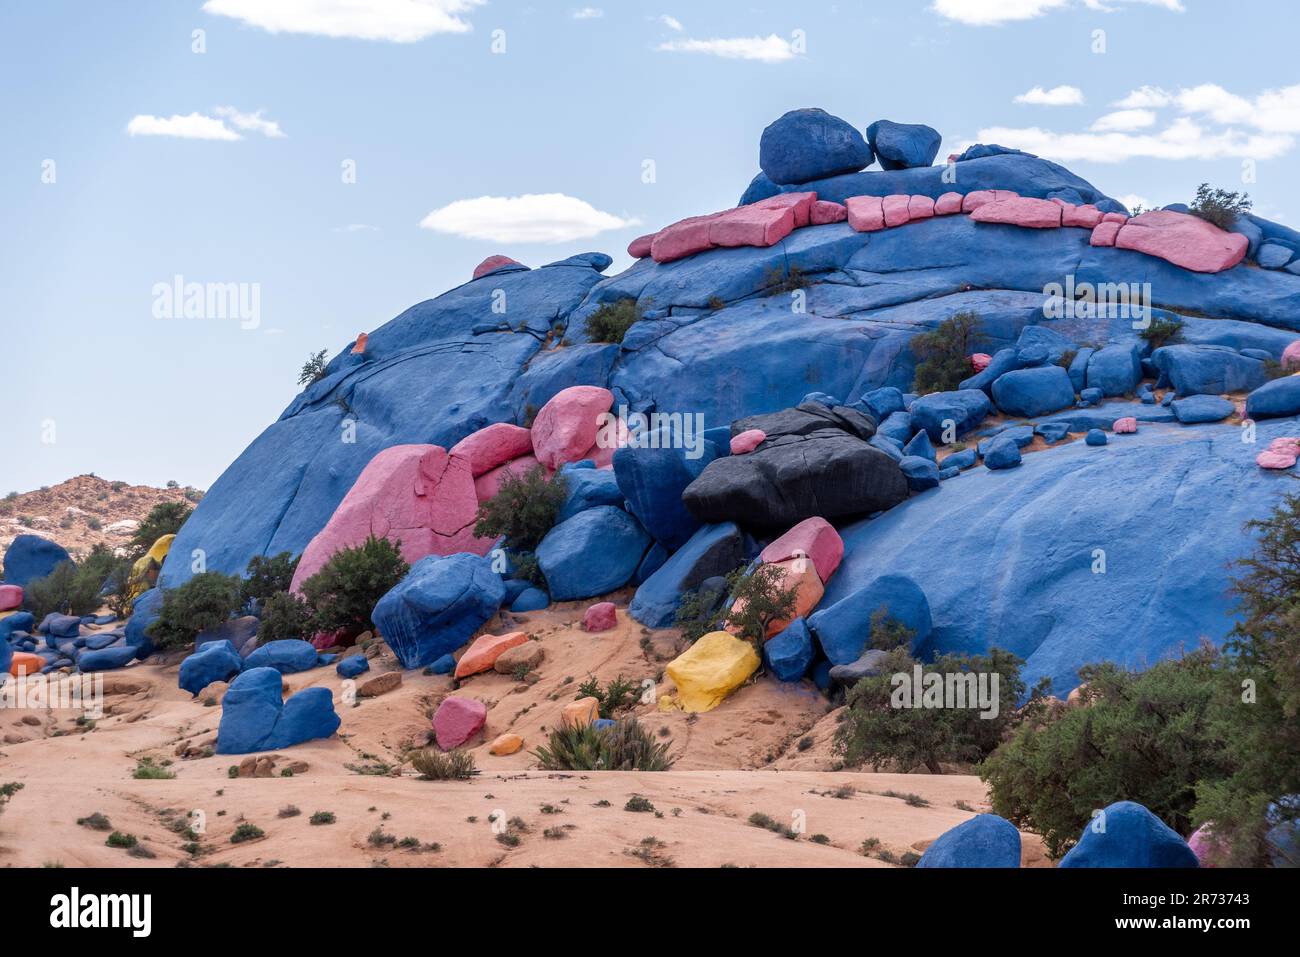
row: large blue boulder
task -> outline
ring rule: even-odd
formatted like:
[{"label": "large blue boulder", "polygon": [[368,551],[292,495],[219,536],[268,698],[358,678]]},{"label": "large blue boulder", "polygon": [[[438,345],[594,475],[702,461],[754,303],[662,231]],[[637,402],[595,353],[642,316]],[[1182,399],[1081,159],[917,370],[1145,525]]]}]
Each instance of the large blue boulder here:
[{"label": "large blue boulder", "polygon": [[1183,838],[1142,805],[1129,801],[1121,801],[1109,805],[1085,827],[1078,842],[1060,862],[1060,868],[1197,868],[1199,864],[1196,856]]},{"label": "large blue boulder", "polygon": [[1228,346],[1176,344],[1156,349],[1152,355],[1153,363],[1180,396],[1201,395],[1219,395],[1226,392],[1249,391],[1263,385],[1268,379],[1263,362],[1240,354]]},{"label": "large blue boulder", "polygon": [[979,389],[991,396],[992,384],[1004,374],[1021,368],[1022,364],[1019,357],[1019,350],[1015,348],[1006,348],[997,351],[992,355],[987,366],[981,371],[960,382],[959,388],[963,390],[970,389]]},{"label": "large blue boulder", "polygon": [[414,564],[402,581],[381,598],[372,612],[372,619],[403,667],[407,669],[423,667],[462,646],[478,628],[498,612],[505,597],[505,586],[489,559],[465,553],[449,556],[427,556]]},{"label": "large blue boulder", "polygon": [[781,192],[781,187],[771,181],[761,170],[753,179],[739,200],[737,205],[747,205],[777,195]]},{"label": "large blue boulder", "polygon": [[[716,456],[714,445],[701,440],[695,449],[675,448],[626,447],[618,449],[613,456],[613,469],[618,488],[626,499],[628,509],[654,539],[671,551],[679,549],[702,524],[688,510],[682,500],[682,493]],[[668,433],[658,433],[667,447]]]},{"label": "large blue boulder", "polygon": [[1036,417],[1054,412],[1073,404],[1076,395],[1068,372],[1058,365],[1042,365],[1031,368],[1026,368],[1004,374],[993,383],[992,389],[994,402],[1003,413],[1023,417]]},{"label": "large blue boulder", "polygon": [[1032,348],[1041,348],[1046,354],[1046,361],[1056,364],[1068,353],[1076,351],[1074,341],[1052,327],[1040,324],[1026,326],[1021,333],[1016,345],[1018,355]]},{"label": "large blue boulder", "polygon": [[789,111],[766,127],[760,138],[759,165],[768,180],[776,184],[796,184],[845,173],[854,173],[873,163],[873,153],[861,134],[849,123],[818,108],[806,108]]},{"label": "large blue boulder", "polygon": [[1107,345],[1092,354],[1088,362],[1086,380],[1088,387],[1101,389],[1104,396],[1120,396],[1133,392],[1142,376],[1140,345],[1134,342]]},{"label": "large blue boulder", "polygon": [[521,592],[511,603],[509,607],[512,612],[523,613],[542,609],[548,607],[550,603],[550,597],[545,590],[535,587],[528,587]]},{"label": "large blue boulder", "polygon": [[650,537],[635,518],[627,512],[612,506],[600,506],[582,512],[552,528],[543,539],[535,552],[552,600],[565,601],[602,595],[624,585],[632,578],[651,543]]},{"label": "large blue boulder", "polygon": [[[939,469],[934,460],[915,455],[906,455],[899,462],[899,467],[906,478],[909,489],[915,492],[921,492],[938,486],[940,481]],[[923,435],[926,433],[917,433]]]},{"label": "large blue boulder", "polygon": [[895,441],[901,446],[910,440],[914,432],[913,422],[910,413],[903,411],[894,411],[881,421],[878,427],[876,437],[883,437]]},{"label": "large blue boulder", "polygon": [[741,565],[747,560],[745,537],[735,523],[725,522],[701,527],[684,546],[673,554],[639,586],[629,606],[629,614],[637,621],[651,628],[663,628],[671,626],[684,593],[696,589],[707,579],[725,575]]},{"label": "large blue boulder", "polygon": [[307,740],[328,737],[338,729],[340,720],[334,710],[331,691],[327,688],[316,687],[305,689],[291,696],[287,702],[282,700],[282,676],[273,667],[247,669],[232,682],[223,699],[216,749],[220,754],[243,754],[289,747]]},{"label": "large blue boulder", "polygon": [[1234,414],[1236,410],[1235,404],[1216,395],[1194,395],[1174,400],[1169,406],[1179,421],[1185,424],[1198,424],[1220,421]]},{"label": "large blue boulder", "polygon": [[922,868],[1015,868],[1020,866],[1021,838],[1018,829],[1007,820],[996,814],[980,814],[945,832],[928,847],[916,866]]},{"label": "large blue boulder", "polygon": [[906,407],[902,393],[897,387],[887,386],[869,391],[861,397],[858,404],[865,407],[877,423],[882,423],[892,414],[898,412],[904,412]]},{"label": "large blue boulder", "polygon": [[577,469],[566,466],[561,470],[566,486],[566,496],[557,516],[557,522],[561,522],[587,509],[602,505],[622,506],[624,495],[613,472],[607,469]]},{"label": "large blue boulder", "polygon": [[152,640],[146,632],[149,627],[157,620],[161,612],[164,598],[162,589],[157,586],[146,591],[136,598],[132,606],[131,616],[125,626],[125,639],[127,644],[135,648],[137,657],[144,659],[153,653],[154,648]]},{"label": "large blue boulder", "polygon": [[931,166],[938,152],[943,137],[931,127],[920,124],[904,124],[886,120],[878,120],[867,128],[867,140],[884,170],[899,170]]},{"label": "large blue boulder", "polygon": [[936,452],[927,432],[923,430],[917,432],[915,436],[905,445],[903,451],[906,456],[919,456],[936,462]]},{"label": "large blue boulder", "polygon": [[786,682],[798,681],[806,675],[813,662],[816,649],[805,618],[795,618],[785,629],[766,642],[763,648],[763,656],[769,671],[779,680]]},{"label": "large blue boulder", "polygon": [[179,687],[196,696],[209,685],[218,681],[229,681],[243,670],[243,661],[234,645],[228,640],[210,641],[182,661],[179,671]]},{"label": "large blue boulder", "polygon": [[16,611],[0,619],[0,644],[7,644],[12,635],[16,632],[32,632],[35,627],[35,619],[33,613],[22,611]]},{"label": "large blue boulder", "polygon": [[1023,461],[1019,443],[1014,435],[1004,433],[997,436],[991,441],[984,456],[984,465],[991,470],[1003,470],[1018,467]]},{"label": "large blue boulder", "polygon": [[[845,665],[857,660],[869,643],[872,617],[879,609],[885,609],[887,616],[913,631],[913,647],[919,647],[929,636],[932,626],[930,606],[925,594],[910,576],[897,574],[885,574],[833,602],[822,601],[818,610],[809,617],[808,625],[832,665]],[[935,499],[950,494],[946,491]]]},{"label": "large blue boulder", "polygon": [[251,669],[265,667],[274,669],[282,674],[292,674],[312,669],[318,665],[318,654],[316,649],[310,642],[300,639],[280,639],[261,644],[246,657],[244,667]]},{"label": "large blue boulder", "polygon": [[916,428],[925,430],[933,442],[946,444],[951,438],[959,437],[974,427],[993,411],[989,398],[982,390],[976,388],[927,394],[918,398],[912,403],[910,410],[912,425]]},{"label": "large blue boulder", "polygon": [[1246,405],[1246,416],[1253,419],[1300,415],[1300,376],[1286,376],[1271,381],[1257,388],[1248,395]]},{"label": "large blue boulder", "polygon": [[47,635],[51,647],[56,647],[55,639],[74,639],[80,636],[81,619],[77,616],[73,616],[51,613],[42,620],[38,630]]},{"label": "large blue boulder", "polygon": [[353,654],[345,657],[336,664],[336,673],[346,679],[353,679],[370,670],[369,662],[364,654]]},{"label": "large blue boulder", "polygon": [[124,667],[135,658],[135,649],[127,645],[114,645],[98,650],[87,650],[80,653],[76,659],[78,669],[84,673],[113,670]]},{"label": "large blue boulder", "polygon": [[5,551],[3,565],[3,583],[25,587],[32,581],[48,576],[61,562],[72,561],[66,549],[54,542],[33,534],[20,534],[14,538]]}]

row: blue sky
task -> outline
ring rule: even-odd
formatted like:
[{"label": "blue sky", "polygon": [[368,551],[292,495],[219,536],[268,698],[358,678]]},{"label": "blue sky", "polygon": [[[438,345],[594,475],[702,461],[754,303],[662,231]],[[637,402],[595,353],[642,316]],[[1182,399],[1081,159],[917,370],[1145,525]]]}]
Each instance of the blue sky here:
[{"label": "blue sky", "polygon": [[[1295,65],[1293,3],[1278,0],[907,0],[818,3],[693,2],[481,3],[462,0],[185,0],[120,2],[6,0],[0,11],[0,276],[5,393],[0,413],[0,491],[30,489],[88,471],[132,483],[209,485],[295,394],[298,369],[310,351],[338,348],[414,303],[465,281],[480,259],[500,251],[533,266],[587,250],[609,251],[622,269],[631,238],[683,217],[732,205],[755,173],[761,128],[788,109],[818,105],[863,128],[878,118],[931,124],[945,135],[941,157],[973,141],[999,142],[1057,158],[1110,194],[1160,204],[1189,199],[1201,181],[1250,191],[1259,213],[1294,224],[1300,217],[1300,186],[1292,174],[1300,129],[1300,70]],[[258,320],[159,318],[157,285],[185,282],[246,284],[259,292]],[[654,182],[643,182],[645,160],[654,161]]]}]

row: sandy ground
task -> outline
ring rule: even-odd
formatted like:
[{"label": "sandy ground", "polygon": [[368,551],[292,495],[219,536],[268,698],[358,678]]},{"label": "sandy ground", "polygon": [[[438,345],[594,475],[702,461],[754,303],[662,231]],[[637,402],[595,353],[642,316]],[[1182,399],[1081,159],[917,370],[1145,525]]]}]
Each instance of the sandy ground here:
[{"label": "sandy ground", "polygon": [[[338,736],[279,752],[270,777],[229,777],[242,758],[210,754],[220,716],[219,684],[196,700],[177,688],[177,662],[137,665],[105,676],[105,717],[78,725],[76,711],[0,709],[0,781],[24,784],[0,819],[0,866],[296,866],[891,866],[882,859],[924,849],[936,836],[987,807],[984,784],[973,776],[839,772],[830,747],[837,715],[809,683],[788,686],[762,676],[708,714],[659,712],[654,696],[666,690],[661,669],[675,655],[675,632],[649,632],[627,618],[623,594],[616,630],[590,635],[577,627],[585,602],[489,622],[486,631],[525,630],[543,644],[546,658],[526,682],[490,672],[454,685],[452,678],[404,671],[400,688],[346,705],[344,683],[330,666],[285,678],[291,690],[320,685],[332,688],[343,723]],[[631,712],[671,745],[678,761],[669,772],[544,772],[531,754],[589,674],[604,683],[619,675],[654,684]],[[479,771],[470,781],[436,782],[419,779],[403,757],[430,740],[430,718],[440,699],[452,692],[484,700],[489,709],[486,729],[470,744]],[[114,830],[134,835],[150,856],[105,846],[106,833],[76,823],[96,811],[108,817]],[[524,750],[509,756],[490,756],[486,744],[507,729],[524,737]],[[371,671],[357,682],[399,668],[385,645],[370,647]],[[174,779],[141,780],[132,776],[142,758],[167,767]],[[793,838],[748,823],[757,812],[796,832]],[[255,824],[265,835],[234,844],[231,838],[240,823]],[[1045,864],[1038,840],[1026,835],[1025,863]],[[649,799],[654,811],[625,810],[629,797]],[[334,824],[311,824],[316,811],[332,812]],[[859,850],[868,837],[880,842],[870,858]]]}]

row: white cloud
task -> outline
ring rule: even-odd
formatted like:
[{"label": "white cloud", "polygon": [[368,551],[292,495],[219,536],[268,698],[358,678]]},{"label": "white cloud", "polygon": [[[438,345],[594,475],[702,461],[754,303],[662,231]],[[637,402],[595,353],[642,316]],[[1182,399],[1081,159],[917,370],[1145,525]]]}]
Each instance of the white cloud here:
[{"label": "white cloud", "polygon": [[213,111],[219,116],[229,120],[237,129],[258,132],[270,138],[286,138],[277,122],[263,119],[261,110],[248,114],[229,106],[219,106]]},{"label": "white cloud", "polygon": [[206,0],[202,8],[209,13],[233,18],[272,33],[289,33],[413,43],[436,33],[466,33],[473,27],[462,15],[482,4],[484,0]]},{"label": "white cloud", "polygon": [[605,15],[603,9],[594,7],[584,7],[573,11],[572,18],[577,20],[596,19],[601,18]]},{"label": "white cloud", "polygon": [[334,232],[347,233],[370,232],[376,232],[380,231],[380,227],[372,225],[359,223],[353,223],[345,226],[335,227],[331,230]]},{"label": "white cloud", "polygon": [[1001,127],[983,129],[978,133],[977,142],[997,143],[1063,162],[1082,161],[1117,163],[1136,158],[1175,160],[1183,159],[1210,160],[1225,158],[1273,159],[1289,151],[1294,146],[1294,138],[1288,135],[1245,134],[1233,129],[1210,132],[1187,117],[1181,117],[1160,133],[1099,132],[1059,133],[1034,127],[1021,129]]},{"label": "white cloud", "polygon": [[1157,118],[1154,111],[1142,109],[1130,109],[1116,111],[1102,116],[1091,125],[1092,132],[1129,132],[1153,126]]},{"label": "white cloud", "polygon": [[126,129],[129,135],[166,136],[189,139],[232,141],[243,139],[240,135],[226,126],[220,119],[203,115],[196,112],[185,116],[175,115],[166,118],[145,114],[137,115],[130,120]]},{"label": "white cloud", "polygon": [[655,49],[666,52],[704,53],[728,59],[754,60],[771,63],[782,62],[794,59],[796,55],[790,42],[774,34],[764,37],[733,38],[704,40],[690,39],[668,41],[661,44]]},{"label": "white cloud", "polygon": [[456,201],[429,213],[419,224],[423,228],[465,238],[507,243],[560,243],[590,237],[604,231],[638,225],[638,220],[621,218],[599,210],[582,200],[558,193],[502,197],[486,196]]},{"label": "white cloud", "polygon": [[1014,102],[1020,104],[1054,106],[1081,105],[1085,101],[1082,91],[1076,87],[1065,85],[1060,85],[1046,91],[1042,86],[1036,86],[1027,92],[1016,96]]},{"label": "white cloud", "polygon": [[1131,212],[1139,207],[1144,210],[1150,210],[1154,208],[1153,204],[1145,197],[1138,194],[1126,194],[1116,198]]},{"label": "white cloud", "polygon": [[1126,97],[1112,104],[1123,109],[1161,108],[1168,105],[1173,99],[1172,94],[1158,87],[1148,85],[1132,91]]},{"label": "white cloud", "polygon": [[671,30],[681,32],[684,28],[682,23],[677,19],[670,15],[665,14],[658,17],[658,21]]},{"label": "white cloud", "polygon": [[[1030,20],[1071,5],[1071,0],[933,0],[932,9],[943,17],[973,26],[983,26]],[[1181,0],[1083,0],[1083,5],[1089,9],[1104,12],[1114,12],[1120,8],[1115,4],[1138,3],[1159,7],[1174,12],[1185,12]]]}]

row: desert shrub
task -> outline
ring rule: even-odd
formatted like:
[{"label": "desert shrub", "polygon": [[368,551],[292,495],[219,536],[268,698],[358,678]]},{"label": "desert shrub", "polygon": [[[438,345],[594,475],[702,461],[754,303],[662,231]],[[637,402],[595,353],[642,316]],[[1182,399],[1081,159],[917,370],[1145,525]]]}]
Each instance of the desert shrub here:
[{"label": "desert shrub", "polygon": [[749,574],[743,569],[737,569],[727,576],[728,589],[731,599],[731,606],[727,611],[727,622],[740,637],[751,642],[760,652],[766,640],[768,625],[774,621],[788,618],[792,615],[797,597],[797,587],[782,588],[783,574],[781,567],[773,564],[760,564]]},{"label": "desert shrub", "polygon": [[547,589],[547,583],[535,554],[531,552],[515,552],[511,549],[508,553],[513,571],[513,578],[520,580],[527,581],[540,588]]},{"label": "desert shrub", "polygon": [[175,778],[175,773],[163,766],[155,763],[152,758],[145,757],[140,759],[132,775],[134,779],[143,780],[165,780]]},{"label": "desert shrub", "polygon": [[100,812],[94,812],[88,816],[77,819],[77,824],[92,830],[101,831],[112,831],[112,826],[108,817]]},{"label": "desert shrub", "polygon": [[281,591],[273,594],[263,602],[257,634],[260,642],[291,638],[305,638],[312,631],[311,622],[311,610],[301,598],[289,591]]},{"label": "desert shrub", "polygon": [[1149,326],[1138,333],[1139,337],[1146,341],[1152,350],[1181,340],[1184,323],[1179,319],[1169,319],[1162,316],[1156,316],[1151,319]]},{"label": "desert shrub", "polygon": [[543,770],[620,770],[659,771],[668,770],[676,759],[668,753],[671,741],[659,743],[631,716],[602,731],[592,726],[567,726],[551,731],[547,745],[540,746],[533,754]]},{"label": "desert shrub", "polygon": [[869,646],[874,650],[891,651],[897,648],[909,648],[915,637],[915,632],[902,623],[890,617],[886,608],[882,607],[875,611],[870,619]]},{"label": "desert shrub", "polygon": [[256,555],[249,561],[241,588],[241,601],[245,603],[266,600],[276,593],[285,592],[289,590],[299,560],[286,551],[272,556]]},{"label": "desert shrub", "polygon": [[8,782],[0,786],[0,814],[2,814],[9,800],[20,790],[25,786],[21,783],[17,782]]},{"label": "desert shrub", "polygon": [[475,763],[472,753],[459,750],[444,753],[431,749],[425,749],[414,753],[411,757],[412,766],[425,780],[466,780],[472,777],[475,772]]},{"label": "desert shrub", "polygon": [[680,630],[682,638],[689,642],[693,643],[704,635],[720,629],[725,622],[725,593],[720,596],[715,592],[698,589],[694,589],[683,594],[675,614],[674,627]]},{"label": "desert shrub", "polygon": [[312,627],[318,631],[342,631],[353,636],[373,627],[370,616],[378,600],[402,580],[409,568],[400,551],[399,544],[371,535],[361,546],[346,547],[336,552],[317,573],[302,583],[302,594],[312,611]]},{"label": "desert shrub", "polygon": [[599,716],[603,718],[612,718],[615,712],[635,702],[638,688],[636,682],[625,678],[621,673],[603,688],[595,677],[590,675],[580,686],[575,696],[575,700],[591,696],[597,700]]},{"label": "desert shrub", "polygon": [[158,618],[146,629],[146,633],[160,648],[181,648],[191,643],[200,632],[215,627],[231,617],[239,608],[240,577],[214,572],[205,572],[196,575],[179,587],[165,591]]},{"label": "desert shrub", "polygon": [[117,831],[113,831],[105,841],[106,846],[122,849],[129,849],[138,846],[138,840],[134,835]]},{"label": "desert shrub", "polygon": [[34,615],[38,622],[46,615],[52,613],[83,615],[93,612],[99,605],[98,593],[99,583],[92,584],[84,574],[79,574],[76,566],[69,560],[58,564],[47,576],[30,582],[24,589],[24,607]]},{"label": "desert shrub", "polygon": [[554,525],[566,494],[566,483],[562,476],[548,477],[545,467],[538,463],[521,476],[506,474],[496,495],[480,505],[474,530],[476,535],[483,537],[505,536],[507,543],[515,550],[532,552]]},{"label": "desert shrub", "polygon": [[975,312],[963,311],[942,322],[933,330],[913,336],[910,346],[917,360],[912,391],[920,395],[957,389],[962,381],[973,374],[969,358],[981,341],[980,320]]},{"label": "desert shrub", "polygon": [[786,267],[776,266],[768,270],[765,275],[764,290],[768,296],[793,292],[797,290],[807,288],[812,282],[810,278],[806,276],[798,265],[790,264]]},{"label": "desert shrub", "polygon": [[1198,187],[1195,200],[1189,207],[1188,212],[1225,230],[1231,229],[1238,217],[1250,211],[1253,204],[1248,194],[1216,188],[1211,188],[1208,183],[1203,183]]},{"label": "desert shrub", "polygon": [[132,560],[137,559],[144,555],[160,537],[178,532],[193,510],[186,502],[162,502],[152,508],[124,548]]},{"label": "desert shrub", "polygon": [[323,378],[325,374],[327,350],[323,350],[310,354],[308,359],[301,368],[297,382],[298,386],[308,386]]},{"label": "desert shrub", "polygon": [[[880,674],[863,678],[847,693],[845,717],[836,731],[833,748],[850,767],[870,763],[875,770],[893,762],[903,773],[922,765],[932,773],[941,773],[940,762],[977,762],[995,750],[1014,720],[1016,703],[1025,688],[1020,676],[1021,658],[995,648],[986,656],[949,654],[938,657],[933,663],[921,664],[912,657],[905,645],[890,650]],[[911,680],[918,665],[925,675],[998,674],[997,714],[983,718],[980,707],[968,699],[966,707],[915,707],[895,699],[901,693],[894,675],[905,674]]]},{"label": "desert shrub", "polygon": [[265,832],[258,826],[248,822],[244,822],[239,824],[231,836],[230,843],[236,844],[260,838],[265,836]]},{"label": "desert shrub", "polygon": [[122,559],[111,570],[104,583],[102,596],[106,605],[118,620],[123,620],[129,617],[134,601],[134,584],[132,580],[132,563],[126,559]]},{"label": "desert shrub", "polygon": [[641,311],[634,298],[624,298],[611,303],[602,304],[585,319],[584,331],[589,342],[621,344],[626,333],[634,323],[641,319]]},{"label": "desert shrub", "polygon": [[309,823],[314,826],[330,825],[336,823],[336,815],[330,811],[315,811],[309,819]]}]

